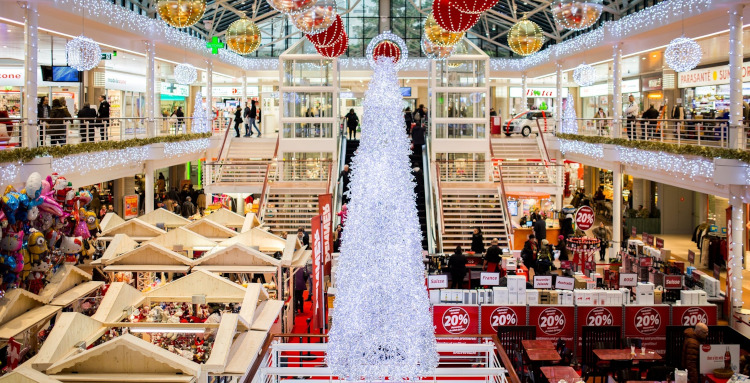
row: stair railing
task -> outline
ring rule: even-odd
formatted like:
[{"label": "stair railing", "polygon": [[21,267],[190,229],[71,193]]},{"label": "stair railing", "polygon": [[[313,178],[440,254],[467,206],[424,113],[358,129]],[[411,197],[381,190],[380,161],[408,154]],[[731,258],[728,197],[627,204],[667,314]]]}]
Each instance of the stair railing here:
[{"label": "stair railing", "polygon": [[436,245],[436,238],[435,210],[431,195],[433,190],[430,186],[431,175],[429,163],[429,152],[427,149],[427,145],[422,145],[422,158],[423,180],[425,187],[423,191],[425,195],[426,221],[427,226],[425,235],[427,236],[428,247],[427,249],[429,254],[435,254],[437,246]]},{"label": "stair railing", "polygon": [[258,219],[262,221],[264,217],[266,208],[269,190],[269,183],[271,172],[272,167],[277,168],[275,165],[277,160],[278,151],[280,140],[280,134],[277,138],[273,156],[271,160],[267,165],[262,189],[258,209]]},{"label": "stair railing", "polygon": [[508,245],[510,250],[513,250],[513,239],[514,235],[513,230],[512,219],[508,207],[507,192],[506,194],[505,185],[503,180],[502,167],[502,161],[494,159],[494,151],[490,142],[490,152],[492,155],[493,177],[493,181],[498,184],[498,192],[503,215],[503,223],[508,239]]},{"label": "stair railing", "polygon": [[[343,191],[338,179],[345,164],[347,141],[345,134],[341,133],[337,145],[338,160],[337,163],[335,176],[329,174],[329,176],[333,181],[329,187],[333,188],[328,190],[332,192],[333,200],[333,213],[339,212],[341,209],[343,198]],[[334,228],[340,223],[341,217],[334,213]]]},{"label": "stair railing", "polygon": [[[435,215],[437,223],[436,250],[439,252],[443,251],[443,246],[442,239],[445,232],[445,227],[443,213],[442,190],[440,178],[440,166],[439,161],[435,161],[435,173],[429,172],[430,176],[430,183],[424,187],[432,186],[430,188],[434,194],[434,208],[437,214]],[[426,146],[427,152],[431,152],[431,139],[429,133],[426,138]],[[429,167],[428,163],[425,167]]]}]

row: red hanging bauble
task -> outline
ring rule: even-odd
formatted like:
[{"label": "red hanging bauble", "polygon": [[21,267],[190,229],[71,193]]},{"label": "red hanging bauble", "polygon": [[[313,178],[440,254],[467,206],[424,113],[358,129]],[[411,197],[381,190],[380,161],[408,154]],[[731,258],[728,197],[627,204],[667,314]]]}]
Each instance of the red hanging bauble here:
[{"label": "red hanging bauble", "polygon": [[464,12],[450,5],[450,0],[435,0],[433,4],[433,14],[436,21],[443,29],[452,32],[462,32],[466,31],[475,25],[481,15],[480,13],[473,14]]},{"label": "red hanging bauble", "polygon": [[336,19],[332,25],[322,32],[317,34],[311,35],[307,34],[306,36],[309,41],[317,47],[331,47],[335,45],[342,37],[345,32],[344,29],[343,23],[340,16],[336,14]]},{"label": "red hanging bauble", "polygon": [[493,7],[499,0],[448,0],[450,6],[465,13],[476,14],[480,14],[485,11]]},{"label": "red hanging bauble", "polygon": [[377,61],[379,57],[387,57],[392,58],[394,63],[397,63],[400,59],[401,51],[398,45],[388,40],[384,40],[379,43],[374,47],[372,55],[374,61]]},{"label": "red hanging bauble", "polygon": [[348,36],[344,32],[341,37],[332,47],[316,47],[316,50],[322,55],[329,58],[333,58],[337,57],[341,55],[345,52],[348,47]]}]

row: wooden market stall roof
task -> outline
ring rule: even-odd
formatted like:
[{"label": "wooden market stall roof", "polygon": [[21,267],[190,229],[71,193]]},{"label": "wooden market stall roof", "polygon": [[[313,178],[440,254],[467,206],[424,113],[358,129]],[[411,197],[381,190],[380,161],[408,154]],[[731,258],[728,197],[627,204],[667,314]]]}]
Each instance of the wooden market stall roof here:
[{"label": "wooden market stall roof", "polygon": [[204,270],[221,273],[275,273],[281,264],[280,261],[268,255],[241,243],[236,243],[228,247],[216,247],[200,258],[195,260],[193,270]]},{"label": "wooden market stall roof", "polygon": [[[199,270],[144,293],[148,301],[155,302],[190,302],[193,296],[200,295],[206,296],[206,302],[242,302],[248,289],[216,274],[205,271]],[[258,303],[254,302],[253,307]]]},{"label": "wooden market stall roof", "polygon": [[100,222],[100,228],[103,232],[121,224],[126,221],[123,219],[114,212],[110,212],[105,215]]},{"label": "wooden market stall roof", "polygon": [[81,341],[99,337],[94,335],[102,329],[102,322],[77,312],[64,312],[57,318],[55,326],[50,333],[32,362],[33,368],[42,371],[47,370],[54,362],[59,360],[73,351],[75,345]]},{"label": "wooden market stall roof", "polygon": [[106,239],[112,237],[117,234],[125,234],[132,238],[133,240],[141,242],[149,240],[167,233],[166,231],[143,221],[137,218],[133,218],[120,224],[103,231],[101,237]]},{"label": "wooden market stall roof", "polygon": [[123,271],[170,271],[187,272],[192,265],[192,260],[181,254],[173,251],[155,242],[146,242],[140,246],[123,254],[119,255],[104,262],[104,272]]},{"label": "wooden market stall roof", "polygon": [[225,374],[245,375],[249,373],[250,369],[255,361],[265,340],[268,335],[266,331],[260,331],[253,330],[241,333],[234,342],[229,352],[228,359],[226,366],[223,372]]},{"label": "wooden market stall roof", "polygon": [[0,377],[0,383],[61,383],[60,381],[46,375],[46,374],[29,367],[21,366],[10,373]]},{"label": "wooden market stall roof", "polygon": [[[49,303],[55,298],[68,291],[76,287],[92,280],[92,275],[82,270],[75,266],[68,264],[62,264],[52,276],[49,283],[44,287],[39,296],[46,302]],[[92,291],[96,288],[89,285],[90,290],[86,294]],[[83,293],[83,289],[79,289],[77,292]],[[69,299],[68,295],[65,299]],[[75,298],[81,297],[80,295]]]},{"label": "wooden market stall roof", "polygon": [[89,281],[78,285],[56,296],[49,303],[53,305],[65,307],[71,304],[75,301],[85,297],[104,285],[104,282],[100,281]]},{"label": "wooden market stall roof", "polygon": [[110,285],[96,312],[92,318],[100,322],[117,322],[126,316],[128,308],[139,306],[141,302],[144,298],[142,293],[130,285],[124,282],[113,282]]},{"label": "wooden market stall roof", "polygon": [[0,325],[7,323],[32,309],[43,306],[46,302],[38,295],[32,293],[24,289],[17,288],[6,292],[5,296],[0,299]]},{"label": "wooden market stall roof", "polygon": [[238,235],[238,232],[221,225],[213,221],[205,219],[201,219],[184,226],[187,229],[212,240],[219,242]]},{"label": "wooden market stall roof", "polygon": [[256,227],[261,227],[262,223],[255,213],[250,212],[246,214],[244,222],[240,232],[246,232]]},{"label": "wooden market stall roof", "polygon": [[281,261],[282,265],[287,267],[292,266],[292,262],[294,261],[296,255],[299,254],[300,250],[304,250],[306,248],[299,239],[297,235],[289,234],[285,240],[285,247],[283,251]]},{"label": "wooden market stall roof", "polygon": [[251,323],[251,330],[258,330],[268,332],[276,321],[284,306],[284,302],[280,300],[267,300],[260,303],[257,308],[254,319]]},{"label": "wooden market stall roof", "polygon": [[228,247],[237,243],[241,243],[253,247],[258,247],[260,251],[268,253],[273,253],[277,251],[281,251],[283,252],[286,246],[286,241],[282,238],[256,227],[248,231],[241,233],[236,236],[223,241],[219,243],[219,246],[224,247]]},{"label": "wooden market stall roof", "polygon": [[106,260],[114,258],[121,254],[125,253],[138,247],[139,243],[125,234],[115,234],[103,254],[102,257],[91,262],[92,265],[102,265]]},{"label": "wooden market stall roof", "polygon": [[168,249],[175,249],[175,246],[180,246],[185,250],[208,250],[216,246],[217,243],[201,235],[191,231],[183,227],[179,227],[146,242],[160,245]]},{"label": "wooden market stall roof", "polygon": [[245,217],[244,217],[225,208],[221,208],[209,214],[202,218],[203,219],[210,220],[215,222],[226,227],[241,229],[245,222]]},{"label": "wooden market stall roof", "polygon": [[181,227],[190,224],[191,221],[181,216],[163,208],[158,208],[137,218],[147,223],[158,227],[158,224],[163,224],[165,228],[170,228]]},{"label": "wooden market stall roof", "polygon": [[39,323],[48,319],[62,310],[62,306],[44,305],[33,309],[24,313],[0,326],[0,341],[5,342]]}]

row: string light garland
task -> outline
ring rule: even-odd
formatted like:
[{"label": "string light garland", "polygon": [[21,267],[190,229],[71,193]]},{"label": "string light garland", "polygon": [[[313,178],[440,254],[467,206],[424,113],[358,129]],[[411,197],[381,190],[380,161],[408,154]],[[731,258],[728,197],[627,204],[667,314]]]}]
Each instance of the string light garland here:
[{"label": "string light garland", "polygon": [[452,46],[464,37],[465,32],[452,32],[445,29],[438,24],[435,18],[434,13],[430,13],[424,24],[424,35],[434,44],[440,46]]},{"label": "string light garland", "polygon": [[581,154],[594,159],[599,160],[604,158],[603,146],[599,144],[594,144],[575,140],[561,139],[559,140],[560,146],[560,150],[563,155],[572,154]]},{"label": "string light garland", "polygon": [[575,68],[573,72],[573,76],[574,82],[580,86],[589,86],[595,83],[596,79],[596,69],[592,66],[584,63],[579,65]]},{"label": "string light garland", "polygon": [[206,0],[158,0],[156,3],[157,12],[164,21],[171,26],[177,28],[185,28],[194,25],[203,17],[206,7]]},{"label": "string light garland", "polygon": [[181,63],[176,66],[174,70],[174,76],[175,80],[178,84],[187,85],[193,84],[197,79],[198,74],[196,68],[192,65],[188,63]]},{"label": "string light garland", "polygon": [[293,24],[302,32],[306,34],[312,35],[320,33],[324,31],[332,25],[336,19],[336,2],[333,0],[318,0],[312,7],[305,11],[291,16]]},{"label": "string light garland", "polygon": [[98,44],[91,39],[81,35],[74,38],[66,43],[66,53],[68,65],[69,66],[79,71],[85,71],[90,70],[97,66],[101,59],[101,50]]},{"label": "string light garland", "polygon": [[[359,57],[349,58],[345,57],[338,59],[340,69],[345,70],[367,70],[371,69],[369,59],[365,57]],[[416,58],[411,58],[407,61],[403,61],[402,64],[401,70],[424,71],[430,69],[430,64],[431,60],[428,58],[414,57]]]},{"label": "string light garland", "polygon": [[432,9],[434,17],[437,23],[444,29],[451,32],[462,32],[466,31],[475,25],[482,13],[470,14],[472,13],[465,13],[449,5],[449,0],[434,0]]},{"label": "string light garland", "polygon": [[671,41],[665,51],[664,57],[665,61],[670,68],[678,72],[683,72],[691,70],[699,64],[702,57],[702,50],[699,44],[693,40],[682,36]]},{"label": "string light garland", "polygon": [[499,0],[449,0],[450,6],[464,13],[473,14],[480,14],[488,10],[494,6]]},{"label": "string light garland", "polygon": [[590,27],[595,24],[600,17],[602,12],[601,0],[586,1],[576,0],[557,0],[552,3],[551,8],[553,18],[558,26],[571,30],[583,30]]},{"label": "string light garland", "polygon": [[315,4],[316,0],[267,0],[267,3],[274,9],[285,15],[293,15],[299,13],[304,12],[311,8]]},{"label": "string light garland", "polygon": [[122,166],[135,167],[142,166],[143,162],[147,160],[150,150],[150,146],[139,146],[118,150],[114,150],[90,153],[85,153],[56,158],[52,159],[52,167],[53,171],[59,174],[77,174],[81,175],[96,171],[101,171],[101,169],[109,169]]},{"label": "string light garland", "polygon": [[343,33],[342,35],[334,45],[329,47],[317,47],[316,45],[316,49],[323,57],[333,58],[337,57],[341,55],[345,52],[348,47],[349,39],[347,34]]},{"label": "string light garland", "polygon": [[402,69],[408,58],[408,49],[403,39],[389,31],[385,31],[371,40],[366,49],[366,55],[371,67],[375,67],[377,62],[374,53],[375,48],[383,42],[389,42],[395,44],[400,51],[400,59],[396,60],[394,68],[397,70]]},{"label": "string light garland", "polygon": [[164,148],[164,152],[165,158],[170,158],[182,156],[190,154],[199,153],[206,151],[210,144],[210,138],[207,138],[193,140],[180,142],[175,142],[165,143]]},{"label": "string light garland", "polygon": [[544,43],[545,39],[541,29],[536,23],[527,19],[522,19],[511,27],[507,38],[510,49],[515,53],[524,56],[530,55],[539,51]]},{"label": "string light garland", "polygon": [[693,158],[661,152],[657,152],[625,147],[617,147],[619,154],[620,162],[627,165],[634,166],[653,171],[662,171],[680,177],[684,180],[686,177],[690,180],[713,180],[714,170],[715,169],[713,160],[699,157]]},{"label": "string light garland", "polygon": [[247,18],[242,18],[233,22],[227,29],[225,34],[227,47],[235,53],[243,55],[249,54],[257,50],[261,42],[261,32],[256,23]]},{"label": "string light garland", "polygon": [[19,161],[20,162],[3,164],[0,168],[0,181],[6,184],[14,183],[17,179],[20,174],[20,169],[23,165],[23,163]]}]

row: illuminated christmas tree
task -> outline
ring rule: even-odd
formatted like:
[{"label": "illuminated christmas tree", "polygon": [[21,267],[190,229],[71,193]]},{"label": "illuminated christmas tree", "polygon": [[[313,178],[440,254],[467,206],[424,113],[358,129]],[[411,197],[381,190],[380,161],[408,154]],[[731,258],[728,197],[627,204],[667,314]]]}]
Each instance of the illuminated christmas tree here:
[{"label": "illuminated christmas tree", "polygon": [[196,96],[195,104],[193,112],[192,129],[192,133],[205,133],[211,131],[211,122],[209,118],[209,113],[203,99],[201,92],[198,92]]},{"label": "illuminated christmas tree", "polygon": [[565,102],[562,119],[562,127],[561,129],[562,133],[574,134],[578,134],[578,126],[577,115],[574,106],[572,95],[569,94]]}]

